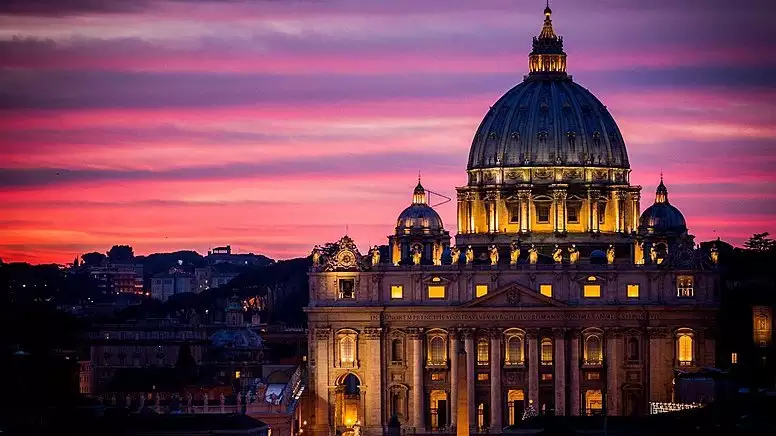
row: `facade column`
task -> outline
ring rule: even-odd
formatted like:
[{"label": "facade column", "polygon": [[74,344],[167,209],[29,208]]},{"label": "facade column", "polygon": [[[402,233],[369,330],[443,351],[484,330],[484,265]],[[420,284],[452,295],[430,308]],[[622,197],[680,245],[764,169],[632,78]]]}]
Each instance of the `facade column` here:
[{"label": "facade column", "polygon": [[620,191],[618,193],[618,199],[619,207],[618,205],[619,213],[618,217],[619,223],[619,227],[621,232],[627,232],[628,223],[628,213],[627,200],[626,202],[627,197],[626,192]]},{"label": "facade column", "polygon": [[467,330],[463,332],[465,344],[466,358],[466,376],[468,408],[469,430],[470,434],[476,432],[477,418],[475,395],[475,363],[476,353],[474,345],[474,336],[472,330]]},{"label": "facade column", "polygon": [[608,330],[606,333],[606,359],[607,365],[606,372],[607,379],[606,394],[606,401],[607,415],[612,416],[617,416],[621,414],[621,388],[622,380],[620,376],[621,372],[621,363],[623,352],[623,333],[618,330]]},{"label": "facade column", "polygon": [[458,332],[455,330],[451,330],[449,334],[450,349],[449,350],[450,378],[450,424],[452,432],[454,433],[457,426],[458,412],[458,392],[459,388],[458,359],[459,347]]},{"label": "facade column", "polygon": [[631,226],[631,231],[637,231],[638,229],[640,214],[640,192],[636,191],[630,193],[631,213],[631,220],[630,218]]},{"label": "facade column", "polygon": [[459,233],[466,233],[467,231],[464,225],[466,221],[466,216],[465,214],[466,210],[464,206],[465,200],[465,195],[461,192],[457,192],[457,228]]},{"label": "facade column", "polygon": [[330,354],[332,335],[332,330],[329,328],[315,328],[313,339],[313,351],[314,377],[314,389],[312,397],[314,402],[313,408],[314,412],[314,419],[312,429],[314,434],[319,435],[328,435],[334,432],[330,420],[330,404],[337,404],[328,402],[331,397],[330,392],[329,369],[334,366],[334,362],[330,358]]},{"label": "facade column", "polygon": [[539,359],[537,339],[537,331],[531,331],[526,333],[528,345],[528,358],[529,362],[528,373],[528,394],[529,404],[533,403],[533,406],[538,412],[540,407],[538,399],[539,369]]},{"label": "facade column", "polygon": [[490,332],[490,354],[489,358],[490,362],[490,415],[491,433],[501,434],[503,427],[502,421],[503,417],[503,401],[501,377],[502,359],[501,346],[502,338],[502,333],[500,329],[492,329]]},{"label": "facade column", "polygon": [[361,396],[365,398],[364,405],[364,429],[367,434],[380,435],[384,434],[384,423],[382,409],[383,402],[382,399],[383,391],[381,387],[382,381],[382,362],[383,360],[381,351],[382,337],[382,328],[364,328],[364,334],[366,341],[366,347],[368,351],[364,361],[366,368],[366,380],[367,388],[366,393]]},{"label": "facade column", "polygon": [[599,201],[600,191],[596,190],[588,190],[588,195],[590,203],[591,217],[590,226],[589,230],[595,233],[599,231],[599,225],[600,221],[599,212]]},{"label": "facade column", "polygon": [[580,352],[580,332],[577,330],[573,330],[570,335],[570,370],[569,374],[570,382],[570,387],[569,391],[570,399],[569,404],[571,409],[569,415],[574,416],[580,415],[580,360],[579,354]]},{"label": "facade column", "polygon": [[412,397],[413,402],[412,407],[412,422],[416,432],[425,432],[425,410],[423,398],[424,398],[423,375],[423,336],[421,328],[408,329],[410,339],[412,343],[413,357],[413,374]]},{"label": "facade column", "polygon": [[561,232],[561,233],[566,231],[566,203],[567,195],[566,191],[562,189],[557,190],[553,191],[554,219],[555,224],[554,228],[556,232]]},{"label": "facade column", "polygon": [[649,393],[648,402],[670,402],[671,400],[673,389],[672,383],[674,362],[674,342],[668,329],[660,328],[648,328],[649,342],[648,352],[649,372]]},{"label": "facade column", "polygon": [[520,230],[522,233],[526,233],[530,231],[530,205],[529,201],[530,197],[530,190],[519,190],[518,193],[520,208]]},{"label": "facade column", "polygon": [[554,369],[555,403],[555,412],[556,416],[563,416],[567,415],[566,410],[566,348],[565,329],[554,329]]},{"label": "facade column", "polygon": [[470,233],[475,233],[476,230],[475,223],[474,211],[475,207],[474,203],[475,201],[473,194],[469,193],[468,197],[468,201],[466,202],[467,210],[466,215],[468,219],[467,232]]}]

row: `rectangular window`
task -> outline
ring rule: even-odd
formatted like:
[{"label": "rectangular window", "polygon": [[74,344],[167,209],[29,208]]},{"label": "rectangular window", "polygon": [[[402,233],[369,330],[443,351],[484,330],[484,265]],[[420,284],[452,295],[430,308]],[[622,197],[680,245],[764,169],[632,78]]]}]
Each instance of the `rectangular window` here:
[{"label": "rectangular window", "polygon": [[598,209],[599,220],[599,224],[603,224],[605,223],[606,209],[606,202],[599,202]]},{"label": "rectangular window", "polygon": [[444,373],[434,372],[431,375],[431,380],[434,381],[443,381],[444,379]]},{"label": "rectangular window", "polygon": [[520,221],[520,209],[519,204],[511,204],[508,206],[509,216],[509,222],[512,223],[519,223]]},{"label": "rectangular window", "polygon": [[541,380],[544,381],[552,381],[553,377],[553,374],[551,373],[545,373],[541,374]]},{"label": "rectangular window", "polygon": [[567,221],[570,223],[579,223],[579,219],[578,215],[579,211],[579,205],[577,204],[571,204],[567,205]]},{"label": "rectangular window", "polygon": [[598,372],[590,372],[586,373],[586,380],[591,381],[596,380],[600,380],[600,373]]},{"label": "rectangular window", "polygon": [[540,294],[551,298],[552,296],[552,285],[550,284],[541,284],[540,287]]},{"label": "rectangular window", "polygon": [[689,275],[681,275],[677,277],[677,297],[682,298],[688,298],[694,296],[694,280],[693,276]]},{"label": "rectangular window", "polygon": [[489,378],[489,374],[487,373],[478,373],[477,376],[477,380],[480,381],[487,381]]},{"label": "rectangular window", "polygon": [[601,294],[601,289],[600,285],[585,284],[583,288],[583,296],[586,298],[600,298]]},{"label": "rectangular window", "polygon": [[355,299],[354,287],[355,289],[355,279],[339,279],[339,297],[342,299]]},{"label": "rectangular window", "polygon": [[628,285],[627,286],[627,297],[630,298],[639,298],[639,285],[637,284],[630,284]]},{"label": "rectangular window", "polygon": [[737,354],[738,353],[734,352],[732,353],[731,354],[731,363],[733,364],[737,364]]},{"label": "rectangular window", "polygon": [[446,293],[445,286],[441,285],[428,285],[428,299],[444,299]]},{"label": "rectangular window", "polygon": [[241,376],[241,372],[239,371],[235,371],[235,375],[234,377],[235,379],[239,379]]},{"label": "rectangular window", "polygon": [[535,209],[536,207],[537,221],[539,223],[549,223],[550,211],[550,203],[536,203]]},{"label": "rectangular window", "polygon": [[391,288],[391,299],[402,299],[403,297],[403,285],[392,285]]},{"label": "rectangular window", "polygon": [[475,294],[476,298],[480,298],[488,293],[488,285],[476,285],[475,290]]}]

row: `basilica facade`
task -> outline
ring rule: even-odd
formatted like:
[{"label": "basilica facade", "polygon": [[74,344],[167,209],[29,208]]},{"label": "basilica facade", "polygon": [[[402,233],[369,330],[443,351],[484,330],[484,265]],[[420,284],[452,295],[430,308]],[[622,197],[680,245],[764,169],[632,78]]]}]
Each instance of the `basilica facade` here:
[{"label": "basilica facade", "polygon": [[474,135],[467,168],[467,185],[457,188],[457,234],[453,243],[437,212],[428,204],[426,191],[419,180],[410,205],[400,213],[387,245],[361,253],[348,235],[328,250],[314,249],[309,281],[309,348],[310,430],[319,435],[351,431],[382,434],[388,421],[397,420],[405,431],[419,433],[498,433],[531,414],[574,415],[627,415],[648,413],[648,403],[672,401],[674,374],[715,365],[715,342],[712,330],[720,288],[716,250],[702,251],[696,247],[682,214],[670,201],[662,176],[652,204],[641,213],[641,186],[630,185],[630,169],[625,142],[608,108],[567,74],[563,39],[554,33],[549,7],[529,57],[529,74],[491,107]]}]

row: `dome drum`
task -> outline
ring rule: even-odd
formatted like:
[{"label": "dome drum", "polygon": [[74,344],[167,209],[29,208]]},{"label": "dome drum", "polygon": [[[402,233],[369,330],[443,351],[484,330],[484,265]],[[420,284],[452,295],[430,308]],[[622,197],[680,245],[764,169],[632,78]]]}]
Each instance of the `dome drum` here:
[{"label": "dome drum", "polygon": [[519,185],[523,184],[546,185],[560,183],[594,185],[621,185],[628,186],[630,173],[630,169],[625,169],[602,167],[545,166],[527,167],[499,167],[468,170],[468,186],[497,185]]}]

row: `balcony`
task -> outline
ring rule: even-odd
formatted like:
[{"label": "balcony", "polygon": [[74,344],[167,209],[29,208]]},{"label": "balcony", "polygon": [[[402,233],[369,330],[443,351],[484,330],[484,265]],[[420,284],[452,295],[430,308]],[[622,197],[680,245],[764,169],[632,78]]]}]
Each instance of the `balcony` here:
[{"label": "balcony", "polygon": [[582,367],[585,368],[599,368],[603,366],[603,360],[599,358],[600,359],[583,359],[582,362]]},{"label": "balcony", "polygon": [[552,366],[553,364],[553,360],[548,360],[542,359],[540,363],[543,366]]},{"label": "balcony", "polygon": [[477,362],[477,366],[489,366],[489,360],[478,360]]},{"label": "balcony", "polygon": [[691,367],[695,366],[695,362],[694,361],[686,360],[679,360],[678,362],[678,366],[681,367]]},{"label": "balcony", "polygon": [[525,368],[525,363],[524,359],[519,361],[505,361],[504,363],[504,367],[507,368]]},{"label": "balcony", "polygon": [[426,364],[426,368],[434,368],[443,369],[447,368],[448,365],[446,360],[427,360]]}]

